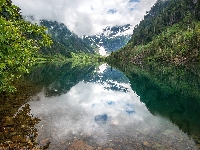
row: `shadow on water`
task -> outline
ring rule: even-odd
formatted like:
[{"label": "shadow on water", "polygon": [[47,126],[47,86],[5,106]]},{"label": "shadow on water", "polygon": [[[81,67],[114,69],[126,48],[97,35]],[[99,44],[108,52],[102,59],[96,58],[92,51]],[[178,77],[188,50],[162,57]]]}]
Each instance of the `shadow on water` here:
[{"label": "shadow on water", "polygon": [[[1,114],[0,133],[0,149],[8,149],[12,150],[17,149],[42,149],[42,147],[38,144],[36,139],[37,137],[37,128],[35,127],[39,122],[41,120],[36,117],[33,117],[30,113],[30,106],[29,104],[25,104],[19,111],[16,111],[16,114],[12,114],[12,116],[10,112],[9,114],[4,113],[3,115]],[[13,110],[12,105],[12,103],[11,106],[7,106],[5,107],[11,111]],[[1,112],[2,114],[2,110],[3,111],[1,107]]]},{"label": "shadow on water", "polygon": [[3,93],[0,94],[0,104],[1,102],[0,109],[0,149],[25,149],[40,148],[36,141],[37,134],[37,130],[35,126],[40,121],[37,117],[33,117],[30,113],[30,105],[26,103],[28,98],[35,93],[38,93],[40,90],[31,83],[27,81],[28,82],[21,82],[21,81],[15,84],[18,89],[19,90],[16,92],[11,94]]},{"label": "shadow on water", "polygon": [[160,115],[169,119],[175,124],[179,127],[179,129],[187,133],[190,137],[195,139],[196,144],[200,144],[200,81],[199,70],[197,67],[191,66],[187,68],[183,68],[181,67],[156,64],[147,64],[141,67],[132,65],[122,67],[118,67],[126,74],[129,79],[131,84],[131,88],[140,96],[140,101],[144,103],[149,111],[155,116]]}]

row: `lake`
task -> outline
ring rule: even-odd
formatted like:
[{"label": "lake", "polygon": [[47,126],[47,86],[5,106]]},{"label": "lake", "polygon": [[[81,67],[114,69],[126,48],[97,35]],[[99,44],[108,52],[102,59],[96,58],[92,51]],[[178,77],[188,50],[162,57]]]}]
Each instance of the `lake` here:
[{"label": "lake", "polygon": [[[140,67],[132,66],[128,66],[120,68],[124,73],[106,64],[102,64],[99,66],[71,66],[69,63],[61,66],[47,65],[41,66],[33,70],[30,74],[26,75],[17,96],[11,96],[10,100],[5,101],[1,110],[1,133],[0,131],[1,146],[14,148],[18,147],[51,149],[53,150],[94,149],[121,150],[144,149],[159,149],[163,150],[167,149],[186,149],[190,150],[200,149],[200,97],[199,88],[200,78],[195,71],[174,66],[151,65]],[[17,99],[17,101],[11,103],[11,99]]]}]

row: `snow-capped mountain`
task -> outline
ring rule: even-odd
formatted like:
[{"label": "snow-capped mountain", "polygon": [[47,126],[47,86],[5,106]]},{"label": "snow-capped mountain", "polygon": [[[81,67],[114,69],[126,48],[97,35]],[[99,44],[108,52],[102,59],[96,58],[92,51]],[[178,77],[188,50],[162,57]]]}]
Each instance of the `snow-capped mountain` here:
[{"label": "snow-capped mountain", "polygon": [[103,32],[104,33],[100,34],[108,37],[112,37],[110,38],[118,36],[127,35],[126,30],[127,32],[130,28],[132,26],[129,24],[127,24],[122,26],[117,26],[109,27],[109,26],[104,29],[103,28]]},{"label": "snow-capped mountain", "polygon": [[83,40],[94,47],[96,47],[96,51],[97,51],[102,55],[106,55],[121,48],[127,44],[131,37],[131,35],[126,31],[130,30],[131,25],[129,24],[128,24],[121,26],[117,26],[109,27],[109,26],[102,30],[102,33],[92,36],[82,36]]},{"label": "snow-capped mountain", "polygon": [[39,20],[36,18],[32,16],[24,16],[24,19],[30,22],[35,23],[37,22],[40,25],[42,25],[48,28],[48,34],[53,38],[51,39],[55,42],[51,49],[50,48],[46,49],[45,48],[41,49],[42,53],[50,55],[59,54],[66,56],[70,56],[70,52],[75,52],[80,53],[78,52],[92,53],[96,52],[102,55],[107,55],[113,51],[115,51],[121,48],[127,44],[131,37],[130,33],[131,27],[130,23],[125,25],[119,26],[115,26],[111,27],[109,26],[103,29],[101,33],[91,36],[84,36],[81,38],[79,37],[68,29],[67,26],[62,23],[59,23],[55,21],[45,20]]}]

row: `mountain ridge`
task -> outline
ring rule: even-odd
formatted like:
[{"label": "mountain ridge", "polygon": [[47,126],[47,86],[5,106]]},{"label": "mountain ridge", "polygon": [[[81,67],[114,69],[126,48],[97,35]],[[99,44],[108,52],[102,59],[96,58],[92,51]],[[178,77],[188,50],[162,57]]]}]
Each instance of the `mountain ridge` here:
[{"label": "mountain ridge", "polygon": [[82,36],[82,39],[88,43],[90,45],[94,45],[98,48],[100,48],[104,50],[108,54],[121,48],[126,44],[127,44],[131,37],[131,35],[126,33],[131,27],[130,23],[125,25],[119,26],[112,26],[114,27],[107,26],[106,28],[102,29],[102,32],[92,36],[87,36],[89,35]]},{"label": "mountain ridge", "polygon": [[46,47],[41,48],[40,53],[40,54],[49,55],[55,55],[60,54],[66,57],[71,57],[70,52],[78,53],[82,52],[87,53],[97,53],[101,55],[107,55],[113,51],[117,50],[123,47],[130,39],[131,35],[126,32],[130,30],[131,26],[130,24],[111,26],[107,26],[106,28],[102,29],[102,32],[95,35],[91,35],[91,36],[87,35],[80,37],[68,29],[66,25],[64,23],[60,23],[56,21],[47,20],[43,20],[37,21],[35,20],[34,16],[24,16],[24,18],[28,21],[33,23],[36,22],[41,25],[44,26],[48,29],[47,32],[52,38],[53,44],[50,48],[44,48]]},{"label": "mountain ridge", "polygon": [[115,52],[106,59],[112,63],[116,62],[125,63],[132,63],[140,65],[144,62],[150,62],[148,61],[158,62],[162,62],[173,63],[177,65],[187,65],[187,63],[199,62],[200,60],[200,22],[200,1],[194,0],[195,1],[185,0],[158,0],[147,13],[144,18],[139,24],[134,27],[133,34],[127,45]]},{"label": "mountain ridge", "polygon": [[[70,31],[64,23],[59,23],[55,21],[41,20],[40,23],[40,25],[42,25],[48,28],[48,33],[56,43],[56,45],[61,45],[66,50],[63,49],[61,54],[65,56],[66,56],[67,53],[68,56],[70,52],[79,53],[90,53],[94,54],[94,52],[93,48],[88,45],[80,38],[77,35]],[[41,49],[42,52],[46,52],[49,50],[47,49]],[[59,53],[59,50],[62,51],[59,49],[57,49],[57,53]],[[66,53],[66,54],[65,55],[64,50]],[[55,46],[54,49],[56,48]]]}]

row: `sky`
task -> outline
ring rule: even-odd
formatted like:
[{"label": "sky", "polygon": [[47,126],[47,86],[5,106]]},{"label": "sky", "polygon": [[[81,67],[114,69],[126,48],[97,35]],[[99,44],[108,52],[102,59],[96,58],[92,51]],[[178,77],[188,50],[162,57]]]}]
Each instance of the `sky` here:
[{"label": "sky", "polygon": [[129,34],[132,34],[133,27],[141,21],[146,13],[154,4],[157,0],[12,0],[14,4],[21,8],[22,15],[29,16],[34,16],[37,20],[44,19],[61,22],[65,24],[68,28],[76,34],[80,36],[85,35],[94,35],[102,32],[102,29],[108,26],[112,26],[130,24],[132,25],[132,29],[128,30]]}]

